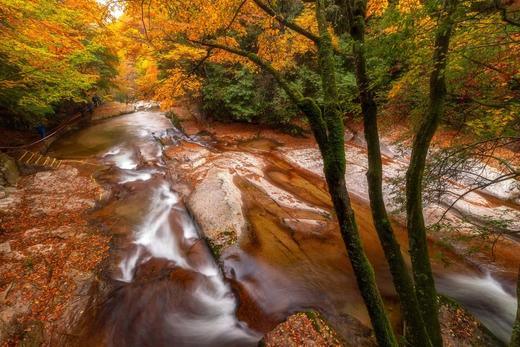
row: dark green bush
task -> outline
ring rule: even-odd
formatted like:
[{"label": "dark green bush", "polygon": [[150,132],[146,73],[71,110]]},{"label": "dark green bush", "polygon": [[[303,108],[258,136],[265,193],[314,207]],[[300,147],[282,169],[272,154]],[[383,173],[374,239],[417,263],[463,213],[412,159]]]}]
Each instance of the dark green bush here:
[{"label": "dark green bush", "polygon": [[[202,93],[203,109],[208,117],[224,122],[239,121],[281,126],[280,129],[291,128],[290,133],[300,133],[299,129],[293,129],[291,121],[299,116],[300,112],[286,94],[277,84],[273,77],[268,74],[251,70],[247,67],[242,65],[226,66],[214,64],[207,64]],[[286,77],[303,95],[315,98],[321,102],[321,80],[314,67],[304,65],[296,69],[286,72]],[[338,84],[341,90],[344,110],[349,113],[357,112],[358,107],[354,102],[355,80],[353,74],[343,70],[338,74]]]}]

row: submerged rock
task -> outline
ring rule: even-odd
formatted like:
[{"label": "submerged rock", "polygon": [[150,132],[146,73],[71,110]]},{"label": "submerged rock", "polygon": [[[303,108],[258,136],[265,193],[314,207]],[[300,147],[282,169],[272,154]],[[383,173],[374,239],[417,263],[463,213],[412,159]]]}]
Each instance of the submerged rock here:
[{"label": "submerged rock", "polygon": [[246,228],[246,221],[242,209],[242,200],[240,191],[233,182],[233,176],[226,170],[216,168],[209,170],[206,176],[189,197],[187,205],[193,216],[199,225],[215,255],[219,256],[222,250],[238,241]]}]

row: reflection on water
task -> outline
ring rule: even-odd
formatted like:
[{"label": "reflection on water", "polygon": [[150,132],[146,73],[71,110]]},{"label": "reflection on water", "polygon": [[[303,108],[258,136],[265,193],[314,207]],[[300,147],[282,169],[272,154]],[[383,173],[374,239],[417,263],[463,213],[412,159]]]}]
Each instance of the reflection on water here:
[{"label": "reflection on water", "polygon": [[87,158],[104,154],[113,155],[120,153],[122,145],[127,146],[135,145],[144,156],[148,156],[150,160],[157,158],[157,151],[160,147],[153,139],[154,133],[162,132],[171,127],[171,123],[165,118],[156,113],[146,112],[138,112],[131,114],[122,116],[106,120],[76,132],[72,132],[57,140],[52,146],[49,153],[58,158]]}]

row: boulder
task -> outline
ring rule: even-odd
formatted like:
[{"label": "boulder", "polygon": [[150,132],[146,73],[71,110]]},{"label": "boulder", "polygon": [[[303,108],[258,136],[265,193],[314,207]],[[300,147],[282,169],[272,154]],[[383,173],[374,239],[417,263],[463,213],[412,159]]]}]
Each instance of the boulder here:
[{"label": "boulder", "polygon": [[[336,331],[315,311],[308,311],[308,312],[292,314],[286,321],[276,326],[273,330],[266,334],[259,344],[259,346],[274,347],[321,347],[344,346],[350,346],[341,339]],[[357,346],[364,346],[362,343]]]},{"label": "boulder", "polygon": [[19,179],[19,172],[15,160],[11,157],[4,153],[0,153],[0,186],[16,186]]},{"label": "boulder", "polygon": [[246,222],[242,208],[242,200],[240,191],[233,182],[233,176],[226,170],[218,168],[212,168],[207,173],[201,183],[197,185],[187,202],[188,208],[204,234],[212,251],[218,257],[224,249],[238,241],[243,235],[246,228]]},{"label": "boulder", "polygon": [[11,248],[10,243],[9,241],[5,241],[7,242],[0,243],[0,254],[7,254],[11,253]]}]

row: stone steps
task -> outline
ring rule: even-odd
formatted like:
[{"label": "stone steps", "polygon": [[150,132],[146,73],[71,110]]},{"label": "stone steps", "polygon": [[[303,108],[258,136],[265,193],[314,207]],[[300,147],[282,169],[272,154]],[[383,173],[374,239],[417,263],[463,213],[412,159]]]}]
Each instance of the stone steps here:
[{"label": "stone steps", "polygon": [[16,160],[19,164],[34,167],[44,168],[51,169],[57,169],[62,165],[62,161],[58,159],[43,155],[35,152],[24,150],[14,156]]}]

